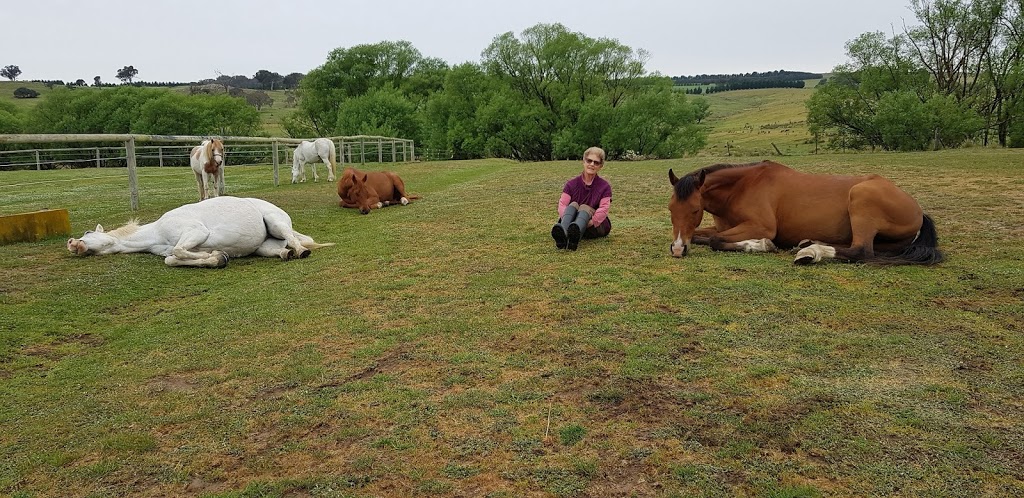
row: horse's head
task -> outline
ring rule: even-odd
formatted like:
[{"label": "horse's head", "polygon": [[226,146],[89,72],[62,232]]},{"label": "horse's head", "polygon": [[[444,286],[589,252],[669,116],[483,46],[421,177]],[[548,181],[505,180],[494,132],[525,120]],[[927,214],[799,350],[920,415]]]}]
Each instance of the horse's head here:
[{"label": "horse's head", "polygon": [[670,252],[673,257],[682,257],[687,253],[693,234],[703,219],[703,208],[701,188],[705,180],[706,172],[702,169],[678,179],[670,168],[669,173],[670,182],[673,186],[673,193],[668,206],[670,211],[673,234]]},{"label": "horse's head", "polygon": [[370,214],[370,210],[374,208],[377,203],[381,200],[377,198],[377,193],[373,191],[367,183],[367,179],[371,176],[366,173],[354,173],[346,176],[351,183],[348,187],[348,191],[346,195],[348,202],[358,208],[360,213],[365,214]]},{"label": "horse's head", "polygon": [[211,161],[215,162],[218,166],[223,164],[224,148],[223,142],[218,139],[211,139],[207,145],[207,156]]},{"label": "horse's head", "polygon": [[105,232],[102,226],[98,224],[94,230],[86,231],[80,239],[69,238],[67,242],[67,248],[73,255],[84,256],[94,254],[103,254],[113,248],[117,239]]}]

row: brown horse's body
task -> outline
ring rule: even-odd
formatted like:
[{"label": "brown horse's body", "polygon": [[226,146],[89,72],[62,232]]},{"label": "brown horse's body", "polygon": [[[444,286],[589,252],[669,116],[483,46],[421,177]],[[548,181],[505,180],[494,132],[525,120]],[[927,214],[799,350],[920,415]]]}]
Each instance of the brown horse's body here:
[{"label": "brown horse's body", "polygon": [[399,203],[403,205],[408,204],[409,200],[419,198],[418,196],[407,196],[404,183],[397,174],[390,172],[364,172],[350,167],[345,169],[338,183],[339,206],[359,209],[362,214],[368,214],[373,209]]},{"label": "brown horse's body", "polygon": [[[914,198],[880,175],[842,176],[805,174],[770,161],[744,165],[716,165],[701,169],[680,178],[669,172],[674,191],[669,207],[672,214],[673,242],[670,248],[673,257],[687,253],[690,242],[709,245],[715,250],[770,251],[779,248],[800,247],[795,263],[809,263],[832,257],[848,260],[871,260],[901,264],[933,264],[941,261],[934,226]],[[704,211],[713,215],[714,227],[698,228]]]}]

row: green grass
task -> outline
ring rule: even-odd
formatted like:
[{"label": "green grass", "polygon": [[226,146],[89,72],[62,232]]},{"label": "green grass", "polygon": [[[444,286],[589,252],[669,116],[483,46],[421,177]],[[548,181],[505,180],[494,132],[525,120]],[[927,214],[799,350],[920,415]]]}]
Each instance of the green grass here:
[{"label": "green grass", "polygon": [[813,82],[802,89],[772,89],[740,90],[716,93],[705,96],[709,103],[711,114],[705,122],[711,129],[708,139],[708,146],[699,154],[713,156],[775,156],[780,152],[785,155],[801,155],[815,152],[814,139],[808,131],[806,120],[807,112],[805,102],[813,93]]},{"label": "green grass", "polygon": [[[171,269],[149,254],[78,258],[66,253],[63,238],[0,247],[0,494],[31,496],[406,496],[410,495],[705,496],[1008,496],[1024,494],[1022,320],[1024,186],[1020,151],[981,149],[917,154],[849,154],[790,157],[786,162],[807,172],[881,172],[914,195],[935,219],[948,261],[940,266],[883,268],[837,263],[798,268],[787,254],[725,254],[699,248],[683,259],[669,258],[668,168],[684,173],[709,162],[704,158],[609,164],[603,172],[615,188],[610,238],[583,242],[578,252],[555,251],[548,234],[561,184],[580,169],[576,162],[524,163],[496,160],[389,165],[422,200],[364,215],[337,207],[333,184],[272,185],[269,166],[229,166],[226,176],[229,194],[266,198],[289,211],[298,230],[334,245],[295,262],[239,257],[222,270]],[[16,171],[0,174],[1,215],[48,207],[69,209],[75,236],[99,223],[112,228],[135,216],[148,223],[170,208],[195,199],[195,184],[185,168],[142,168],[139,213],[130,212],[123,170]]]},{"label": "green grass", "polygon": [[[0,100],[11,102],[22,111],[25,111],[33,108],[45,99],[47,93],[51,91],[42,83],[19,81],[12,81],[6,80],[0,82]],[[14,97],[14,91],[22,87],[32,89],[39,93],[38,97],[29,99],[17,98]]]}]

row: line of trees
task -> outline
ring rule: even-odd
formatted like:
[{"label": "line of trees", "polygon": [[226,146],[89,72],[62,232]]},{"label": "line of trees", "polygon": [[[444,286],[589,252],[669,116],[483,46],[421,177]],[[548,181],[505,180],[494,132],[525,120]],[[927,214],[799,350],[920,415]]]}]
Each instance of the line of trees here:
[{"label": "line of trees", "polygon": [[727,91],[751,89],[780,88],[805,88],[805,80],[768,80],[746,79],[715,84],[704,89],[703,93],[708,94]]},{"label": "line of trees", "polygon": [[538,24],[523,31],[519,37],[510,32],[497,36],[482,54],[482,61],[450,67],[439,59],[424,57],[408,41],[389,42],[334,49],[323,65],[309,72],[300,85],[299,111],[283,123],[291,136],[315,136],[367,134],[408,137],[432,149],[448,151],[451,158],[507,157],[522,160],[548,160],[576,157],[590,145],[602,145],[612,157],[632,154],[670,158],[698,151],[706,142],[706,130],[699,124],[709,111],[706,101],[674,92],[671,78],[649,75],[645,68],[648,54],[605,38],[593,39],[558,24]]},{"label": "line of trees", "polygon": [[0,133],[117,133],[254,136],[261,133],[261,123],[258,111],[243,99],[223,94],[210,95],[206,94],[188,95],[163,89],[138,87],[126,85],[111,89],[85,88],[73,90],[59,87],[48,93],[47,98],[29,111],[20,111],[10,102],[0,101]]},{"label": "line of trees", "polygon": [[888,36],[881,32],[865,33],[846,44],[849,62],[836,68],[827,84],[818,86],[808,103],[808,122],[813,133],[826,137],[830,146],[838,148],[874,148],[909,151],[976,143],[988,145],[992,140],[1003,146],[1024,147],[1024,3],[1007,0],[912,0],[910,7],[920,24]]},{"label": "line of trees", "polygon": [[741,73],[737,74],[715,74],[713,75],[703,74],[691,76],[675,76],[671,78],[676,86],[706,85],[715,84],[732,83],[750,80],[767,81],[788,81],[818,79],[824,78],[822,74],[805,72],[778,70],[777,71]]}]

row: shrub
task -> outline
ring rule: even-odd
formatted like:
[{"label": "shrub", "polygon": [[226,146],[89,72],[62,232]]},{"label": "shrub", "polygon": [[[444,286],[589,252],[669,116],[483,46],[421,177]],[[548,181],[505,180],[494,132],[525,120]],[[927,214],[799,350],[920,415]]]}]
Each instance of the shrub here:
[{"label": "shrub", "polygon": [[25,87],[18,87],[13,93],[16,98],[35,98],[40,94],[36,91]]}]

